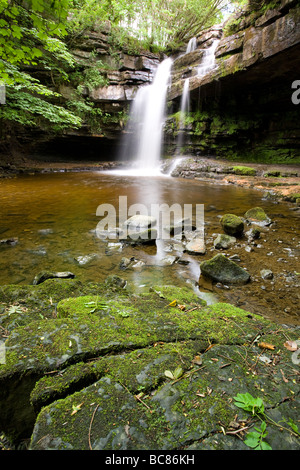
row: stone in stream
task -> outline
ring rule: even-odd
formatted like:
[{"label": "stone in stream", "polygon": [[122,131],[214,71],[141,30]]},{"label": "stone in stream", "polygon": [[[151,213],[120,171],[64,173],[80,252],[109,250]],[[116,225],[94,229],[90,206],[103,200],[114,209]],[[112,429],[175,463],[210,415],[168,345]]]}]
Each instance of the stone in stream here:
[{"label": "stone in stream", "polygon": [[271,220],[267,215],[263,209],[259,207],[255,207],[247,211],[244,215],[245,219],[249,222],[260,226],[266,226],[270,225],[272,221]]},{"label": "stone in stream", "polygon": [[271,270],[267,269],[264,269],[260,271],[260,272],[262,279],[266,280],[270,280],[273,279],[273,272]]},{"label": "stone in stream", "polygon": [[223,284],[246,284],[250,279],[249,273],[235,263],[236,262],[231,261],[221,254],[219,254],[209,260],[203,261],[200,265],[201,272],[203,276],[215,282],[220,282]]},{"label": "stone in stream", "polygon": [[138,214],[131,217],[125,221],[124,225],[130,229],[143,229],[156,225],[156,219],[155,217]]},{"label": "stone in stream", "polygon": [[122,257],[121,261],[119,265],[119,268],[123,270],[127,269],[135,260],[135,258],[133,257],[130,258]]},{"label": "stone in stream", "polygon": [[198,236],[200,237],[196,236],[195,237],[188,241],[187,245],[186,243],[185,251],[190,254],[196,255],[201,254],[205,254],[206,251],[205,242],[203,238],[204,237]]},{"label": "stone in stream", "polygon": [[13,238],[9,238],[0,240],[0,244],[3,245],[8,245],[13,246],[17,244],[18,242],[18,238],[16,237],[11,237]]},{"label": "stone in stream", "polygon": [[235,244],[236,242],[236,238],[232,236],[224,234],[218,234],[218,235],[214,241],[214,247],[217,249],[226,249]]},{"label": "stone in stream", "polygon": [[[205,304],[191,287],[153,285],[148,291],[138,294],[124,291],[122,279],[111,276],[110,283],[83,283],[78,280],[48,280],[39,286],[0,286],[0,301],[10,305],[16,297],[22,296],[23,306],[28,308],[29,321],[24,321],[27,309],[5,317],[10,334],[6,341],[5,363],[0,364],[0,413],[1,431],[17,445],[24,439],[30,439],[29,449],[34,450],[124,450],[179,449],[220,449],[247,448],[243,441],[230,434],[217,433],[221,415],[227,430],[239,411],[232,402],[228,407],[228,399],[241,391],[256,395],[258,379],[260,386],[260,395],[276,422],[296,420],[299,412],[296,380],[281,380],[291,372],[292,352],[283,347],[287,334],[290,340],[298,339],[298,331],[288,327],[283,330],[267,319],[225,303]],[[299,441],[287,431],[270,425],[268,437],[274,450],[299,448]],[[252,340],[258,335],[267,338],[276,348],[270,355],[280,351],[280,361],[269,362],[270,374],[266,374],[266,364],[260,360],[261,352]],[[244,361],[244,355],[257,372],[255,376],[249,373]],[[58,315],[53,316],[53,306],[48,302],[50,295]],[[181,380],[169,379],[179,371]],[[210,348],[210,338],[214,338],[214,347]],[[225,441],[215,444],[221,437]],[[36,312],[37,300],[40,308]]]},{"label": "stone in stream", "polygon": [[42,283],[49,279],[71,279],[75,277],[75,275],[71,272],[54,272],[42,271],[35,276],[33,283],[33,285],[37,285]]},{"label": "stone in stream", "polygon": [[243,220],[239,217],[233,214],[225,214],[221,219],[220,223],[225,233],[232,236],[238,237],[242,235],[243,233],[244,228],[244,224]]},{"label": "stone in stream", "polygon": [[83,255],[79,256],[74,260],[81,266],[83,266],[88,264],[94,260],[98,258],[98,254],[94,253],[95,254]]},{"label": "stone in stream", "polygon": [[124,226],[127,230],[127,233],[123,233],[120,238],[127,243],[135,245],[136,244],[145,244],[149,243],[154,244],[157,238],[157,229],[153,228],[156,224],[156,220],[153,216],[138,215],[134,215],[125,221]]}]

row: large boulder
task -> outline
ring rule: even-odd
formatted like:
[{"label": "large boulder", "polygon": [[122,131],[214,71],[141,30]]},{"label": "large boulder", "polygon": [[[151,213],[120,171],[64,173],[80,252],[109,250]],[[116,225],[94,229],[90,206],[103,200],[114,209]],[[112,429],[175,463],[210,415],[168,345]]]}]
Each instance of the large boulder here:
[{"label": "large boulder", "polygon": [[250,279],[249,273],[235,263],[236,262],[231,261],[221,254],[216,255],[216,256],[209,260],[204,261],[200,264],[201,274],[205,277],[215,282],[220,282],[223,284],[246,284]]}]

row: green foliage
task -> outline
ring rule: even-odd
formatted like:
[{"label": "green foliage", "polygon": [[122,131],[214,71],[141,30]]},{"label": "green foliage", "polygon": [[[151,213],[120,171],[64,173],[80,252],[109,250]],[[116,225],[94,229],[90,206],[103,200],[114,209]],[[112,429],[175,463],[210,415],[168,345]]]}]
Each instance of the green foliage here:
[{"label": "green foliage", "polygon": [[234,404],[238,407],[248,412],[251,412],[252,414],[253,415],[264,412],[264,405],[261,399],[262,398],[255,398],[249,393],[245,393],[247,394],[237,394],[237,396],[233,398],[236,400]]},{"label": "green foliage", "polygon": [[264,438],[269,434],[266,430],[266,423],[262,420],[260,428],[256,427],[255,426],[255,431],[251,432],[248,433],[246,438],[244,442],[249,447],[255,450],[272,450],[272,448],[267,442],[263,441],[263,437]]},{"label": "green foliage", "polygon": [[8,122],[12,121],[24,125],[45,127],[50,124],[54,131],[63,129],[67,127],[79,127],[80,119],[67,110],[57,104],[53,104],[53,100],[57,100],[58,94],[25,71],[26,66],[34,67],[38,65],[41,69],[50,70],[53,84],[55,71],[58,76],[62,75],[62,80],[68,79],[63,67],[72,68],[74,64],[74,59],[61,39],[67,34],[65,26],[68,10],[69,0],[55,1],[49,2],[45,0],[29,0],[22,2],[15,0],[0,0],[0,83],[6,84],[6,105],[0,107],[0,116],[3,130]]},{"label": "green foliage", "polygon": [[73,98],[67,101],[66,105],[70,112],[74,114],[82,122],[87,124],[92,132],[97,133],[101,131],[101,120],[103,113],[100,108],[95,107],[94,103],[87,98],[80,96],[80,92],[81,88],[79,87]]},{"label": "green foliage", "polygon": [[91,68],[93,67],[85,69],[83,76],[84,74],[84,81],[83,83],[90,91],[96,88],[105,86],[109,83],[108,82],[107,78],[96,68]]},{"label": "green foliage", "polygon": [[128,43],[128,35],[138,40],[147,48],[158,48],[170,46],[175,47],[179,44],[187,41],[205,28],[220,20],[222,7],[226,4],[226,0],[188,0],[172,0],[172,2],[165,0],[104,0],[100,2],[96,0],[73,0],[72,5],[69,28],[72,33],[79,34],[89,28],[95,28],[110,24],[112,36],[118,37],[118,44]]},{"label": "green foliage", "polygon": [[266,415],[264,405],[262,399],[253,397],[250,393],[240,394],[240,392],[237,396],[233,397],[235,401],[234,404],[245,411],[250,413],[261,420],[260,428],[256,427],[254,431],[248,433],[244,442],[248,446],[256,450],[272,450],[271,446],[263,440],[268,434],[266,430],[267,425],[265,421],[267,421],[283,430],[283,429],[298,437],[300,434],[298,430],[298,426],[295,424],[291,418],[287,422],[285,418],[284,420],[291,428],[285,428],[274,421],[270,417]]},{"label": "green foliage", "polygon": [[173,372],[169,370],[165,370],[165,376],[173,380],[179,379],[183,374],[184,372],[181,366],[178,366]]},{"label": "green foliage", "polygon": [[0,77],[3,82],[7,84],[11,84],[10,75],[5,73],[6,64],[21,65],[37,65],[37,59],[43,56],[45,51],[57,54],[61,58],[71,61],[71,56],[67,51],[65,45],[58,39],[66,34],[66,30],[63,23],[66,18],[69,0],[65,0],[59,1],[55,0],[51,3],[45,0],[29,0],[25,3],[14,0],[0,0]]},{"label": "green foliage", "polygon": [[80,118],[61,106],[55,105],[43,99],[28,92],[27,90],[20,86],[16,87],[7,87],[7,101],[10,105],[0,106],[0,120],[7,121],[13,121],[25,126],[38,126],[45,129],[51,122],[53,131],[60,131],[67,127],[78,127],[81,123]]}]

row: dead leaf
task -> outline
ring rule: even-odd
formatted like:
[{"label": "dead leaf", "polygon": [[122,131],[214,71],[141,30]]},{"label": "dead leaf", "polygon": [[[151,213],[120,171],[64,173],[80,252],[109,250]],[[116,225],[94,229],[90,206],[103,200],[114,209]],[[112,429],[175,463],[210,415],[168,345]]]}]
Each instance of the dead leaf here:
[{"label": "dead leaf", "polygon": [[180,305],[179,303],[178,308],[182,311],[183,311],[187,308],[186,307],[185,305]]},{"label": "dead leaf", "polygon": [[202,365],[202,359],[200,355],[196,355],[192,361],[192,363],[196,364],[197,365]]},{"label": "dead leaf", "polygon": [[72,410],[73,410],[71,414],[71,416],[77,413],[81,408],[83,404],[82,402],[81,404],[77,405],[78,406],[74,405],[72,406]]},{"label": "dead leaf", "polygon": [[280,369],[280,371],[282,375],[283,381],[286,383],[288,383],[288,378],[287,380],[282,369]]},{"label": "dead leaf", "polygon": [[298,345],[297,345],[296,341],[286,341],[284,344],[285,347],[290,351],[296,351],[298,349]]},{"label": "dead leaf", "polygon": [[271,344],[263,342],[262,342],[258,344],[259,347],[263,349],[265,349],[274,350],[275,348],[275,346]]},{"label": "dead leaf", "polygon": [[124,428],[126,435],[130,437],[129,430],[130,427],[127,423],[124,427]]}]

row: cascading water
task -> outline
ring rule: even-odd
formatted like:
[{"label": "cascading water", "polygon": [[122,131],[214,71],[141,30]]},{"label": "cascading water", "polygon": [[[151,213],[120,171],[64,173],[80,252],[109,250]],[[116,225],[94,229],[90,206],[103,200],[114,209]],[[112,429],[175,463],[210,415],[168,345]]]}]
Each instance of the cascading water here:
[{"label": "cascading water", "polygon": [[194,51],[197,47],[197,41],[195,37],[194,37],[190,39],[187,46],[186,53],[189,53]]},{"label": "cascading water", "polygon": [[165,118],[166,95],[171,76],[171,72],[173,61],[171,58],[166,58],[158,67],[152,84],[139,89],[133,103],[126,131],[127,132],[126,139],[124,143],[123,156],[126,160],[130,159],[134,161],[134,169],[137,174],[143,174],[147,175],[160,173],[159,166],[161,153],[163,129]]},{"label": "cascading water", "polygon": [[176,150],[176,155],[180,155],[183,143],[183,139],[185,132],[185,120],[186,116],[189,112],[189,102],[190,98],[189,89],[189,78],[186,78],[184,84],[183,91],[181,101],[180,117],[179,124],[179,129]]},{"label": "cascading water", "polygon": [[212,45],[204,51],[204,54],[200,65],[198,68],[198,76],[203,76],[215,67],[215,52],[219,42],[219,40],[214,40]]}]

